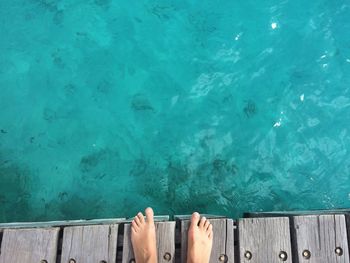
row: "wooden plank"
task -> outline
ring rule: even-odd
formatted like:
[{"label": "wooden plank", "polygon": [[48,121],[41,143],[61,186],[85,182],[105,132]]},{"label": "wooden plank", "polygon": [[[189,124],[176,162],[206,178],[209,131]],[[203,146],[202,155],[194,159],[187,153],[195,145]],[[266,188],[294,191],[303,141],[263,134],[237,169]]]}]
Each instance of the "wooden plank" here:
[{"label": "wooden plank", "polygon": [[249,218],[240,220],[238,228],[239,232],[240,258],[240,262],[245,263],[279,263],[283,262],[290,263],[292,262],[291,246],[289,218],[284,217],[278,218],[274,218]]},{"label": "wooden plank", "polygon": [[[175,222],[155,222],[156,231],[156,235],[158,255],[158,263],[175,263]],[[128,263],[135,258],[134,255],[131,240],[131,228],[130,224],[124,224],[124,233],[123,252],[122,263]]]},{"label": "wooden plank", "polygon": [[162,223],[156,223],[157,246],[158,254],[158,262],[161,263],[174,263],[175,261],[175,226],[176,222],[166,222]]},{"label": "wooden plank", "polygon": [[131,225],[129,224],[125,224],[124,227],[124,235],[123,246],[123,250],[122,263],[128,263],[132,261],[130,260],[135,260],[131,240]]},{"label": "wooden plank", "polygon": [[[210,219],[210,221],[213,226],[214,235],[212,253],[211,251],[210,263],[234,262],[234,231],[233,220],[229,219]],[[184,263],[187,261],[187,250],[188,242],[187,244],[188,231],[190,224],[190,220],[181,220],[181,262]]]},{"label": "wooden plank", "polygon": [[[293,217],[297,256],[300,263],[349,263],[349,256],[347,236],[346,223],[344,215],[322,215],[318,216],[315,215],[311,216],[297,216]],[[337,248],[340,253],[336,253]]]},{"label": "wooden plank", "polygon": [[65,227],[63,235],[62,253],[61,262],[69,262],[70,259],[74,259],[78,263],[82,262],[87,263],[105,262],[112,263],[116,263],[117,244],[118,228],[118,224],[114,224],[110,225],[99,225],[87,226]]},{"label": "wooden plank", "polygon": [[188,238],[188,232],[190,225],[190,221],[188,220],[182,220],[181,223],[180,228],[181,226],[181,263],[186,263],[187,261],[187,256]]},{"label": "wooden plank", "polygon": [[121,223],[126,221],[126,219],[124,218],[113,218],[109,219],[105,219],[83,220],[73,220],[59,221],[37,222],[23,222],[5,223],[1,223],[0,226],[0,232],[2,228],[3,229],[26,228],[43,228],[54,227],[75,226],[96,225],[116,224]]},{"label": "wooden plank", "polygon": [[338,214],[348,214],[350,213],[350,209],[331,209],[327,210],[318,210],[298,211],[284,211],[264,212],[247,212],[243,214],[244,219],[245,218],[258,217],[283,217],[298,216],[317,215]]},{"label": "wooden plank", "polygon": [[0,263],[39,263],[41,262],[56,263],[56,258],[59,232],[60,228],[50,228],[48,229],[5,229],[3,235],[1,246]]},{"label": "wooden plank", "polygon": [[226,229],[226,258],[228,263],[234,263],[235,259],[234,246],[234,228],[235,230],[234,221],[231,219],[227,219],[226,224],[227,224]]},{"label": "wooden plank", "polygon": [[210,263],[219,262],[219,258],[226,255],[226,249],[225,251],[226,243],[226,219],[211,219],[210,221],[213,226],[214,235],[213,236],[213,245],[211,253],[210,262],[209,260]]}]

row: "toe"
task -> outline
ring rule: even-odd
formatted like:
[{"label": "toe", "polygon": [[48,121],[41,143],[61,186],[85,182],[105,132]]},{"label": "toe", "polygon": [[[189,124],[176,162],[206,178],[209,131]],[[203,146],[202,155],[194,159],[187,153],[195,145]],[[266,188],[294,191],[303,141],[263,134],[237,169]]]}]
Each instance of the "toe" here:
[{"label": "toe", "polygon": [[145,211],[146,217],[146,219],[148,223],[153,223],[154,221],[154,213],[152,208],[148,207],[148,209],[147,207]]},{"label": "toe", "polygon": [[205,223],[206,221],[206,217],[202,217],[200,221],[199,226],[200,228],[204,228]]},{"label": "toe", "polygon": [[206,220],[204,226],[204,230],[205,228],[206,232],[210,224],[210,221],[208,220]]},{"label": "toe", "polygon": [[137,232],[138,228],[139,228],[135,221],[132,221],[131,226],[131,227],[133,231]]},{"label": "toe", "polygon": [[137,231],[135,228],[131,227],[131,231],[132,235],[134,235],[138,232]]},{"label": "toe", "polygon": [[198,226],[198,225],[200,218],[200,214],[198,212],[194,212],[191,217],[191,226]]},{"label": "toe", "polygon": [[140,220],[138,216],[135,216],[133,221],[138,225],[136,226],[140,226],[141,224]]},{"label": "toe", "polygon": [[212,224],[210,224],[207,231],[209,239],[210,237],[210,240],[213,236],[213,228]]},{"label": "toe", "polygon": [[145,219],[144,221],[144,217],[142,213],[140,211],[137,215],[137,217],[138,217],[140,222],[143,223],[144,223]]}]

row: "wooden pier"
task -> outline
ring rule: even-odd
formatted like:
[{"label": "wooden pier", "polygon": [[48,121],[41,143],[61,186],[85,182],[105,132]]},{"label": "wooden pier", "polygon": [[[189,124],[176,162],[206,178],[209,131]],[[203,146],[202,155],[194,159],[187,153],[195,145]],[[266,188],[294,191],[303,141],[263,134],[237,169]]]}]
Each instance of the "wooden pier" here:
[{"label": "wooden pier", "polygon": [[[207,215],[213,225],[214,233],[213,249],[211,255],[210,263],[284,263],[349,263],[349,248],[350,210],[340,210],[330,212],[320,211],[297,213],[256,213],[246,214],[245,218],[235,220],[228,218]],[[130,220],[122,219],[110,219],[106,220],[88,220],[47,222],[43,223],[24,223],[0,224],[0,263],[131,263],[135,262],[130,239]],[[156,221],[156,228],[159,263],[169,263],[186,262],[187,244],[187,233],[189,225],[189,216],[175,216],[174,220],[169,220],[169,216],[157,216]]]}]

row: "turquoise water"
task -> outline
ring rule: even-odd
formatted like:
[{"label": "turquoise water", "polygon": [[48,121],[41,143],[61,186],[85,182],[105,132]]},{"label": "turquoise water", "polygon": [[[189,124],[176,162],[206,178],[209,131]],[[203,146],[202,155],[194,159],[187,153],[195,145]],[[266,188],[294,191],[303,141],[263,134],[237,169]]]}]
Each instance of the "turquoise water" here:
[{"label": "turquoise water", "polygon": [[350,207],[350,4],[348,0],[220,1],[159,0],[145,1],[80,0],[0,0],[0,7],[0,218],[0,222],[115,217],[129,216],[151,204],[158,214],[184,214],[196,210],[236,217],[247,211],[288,210]]}]

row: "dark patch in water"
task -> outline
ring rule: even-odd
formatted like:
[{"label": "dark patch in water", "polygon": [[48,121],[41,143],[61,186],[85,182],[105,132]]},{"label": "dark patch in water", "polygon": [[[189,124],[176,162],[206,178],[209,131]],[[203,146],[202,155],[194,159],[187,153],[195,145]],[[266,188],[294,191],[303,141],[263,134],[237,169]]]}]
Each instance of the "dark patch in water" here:
[{"label": "dark patch in water", "polygon": [[11,164],[8,160],[4,160],[1,155],[0,158],[0,222],[19,221],[28,220],[33,217],[32,211],[30,209],[29,203],[32,182],[33,180],[32,175],[29,170],[15,164]]},{"label": "dark patch in water", "polygon": [[193,31],[195,34],[198,41],[203,40],[203,36],[205,38],[210,34],[214,33],[217,29],[217,26],[212,22],[217,22],[218,19],[220,19],[220,16],[212,13],[209,14],[205,12],[197,11],[199,12],[193,13],[188,15],[188,20],[189,24],[193,26]]},{"label": "dark patch in water", "polygon": [[149,101],[145,96],[145,95],[139,93],[137,94],[136,94],[132,97],[131,104],[132,109],[136,111],[154,111],[154,109],[150,102]]},{"label": "dark patch in water", "polygon": [[234,175],[238,172],[238,168],[235,164],[230,162],[226,160],[220,159],[214,159],[213,162],[212,161],[214,171],[218,172],[222,172],[223,171],[231,174]]},{"label": "dark patch in water", "polygon": [[43,112],[43,118],[47,121],[51,123],[52,122],[56,120],[57,119],[57,115],[56,111],[53,110],[49,108],[45,108]]},{"label": "dark patch in water", "polygon": [[157,5],[159,4],[155,5],[154,5],[148,8],[149,13],[150,13],[155,16],[162,20],[166,20],[170,19],[170,17],[176,10],[176,8],[175,7],[171,5],[167,6],[163,5]]},{"label": "dark patch in water", "polygon": [[51,12],[53,12],[57,11],[57,7],[56,2],[55,0],[35,0],[33,1],[41,7]]},{"label": "dark patch in water", "polygon": [[233,101],[234,97],[232,94],[228,94],[230,95],[227,95],[222,99],[223,103],[231,103]]},{"label": "dark patch in water", "polygon": [[162,213],[174,214],[177,210],[183,213],[190,213],[196,210],[200,210],[202,212],[208,212],[211,205],[216,203],[216,201],[219,197],[218,193],[208,193],[207,188],[213,187],[213,183],[211,173],[212,168],[210,164],[204,164],[194,171],[188,170],[187,165],[174,161],[168,161],[168,167],[161,167],[156,163],[148,160],[140,159],[134,169],[133,174],[137,174],[138,177],[137,184],[138,193],[151,203],[158,207],[166,207],[164,211],[159,211]]},{"label": "dark patch in water", "polygon": [[254,116],[257,112],[257,107],[254,101],[248,100],[247,102],[246,100],[245,107],[244,105],[243,111],[247,118],[250,118]]},{"label": "dark patch in water", "polygon": [[0,131],[2,134],[7,134],[8,132],[6,130],[2,129]]},{"label": "dark patch in water", "polygon": [[97,91],[103,94],[107,94],[112,90],[112,86],[111,83],[106,80],[102,80],[98,85],[97,87]]},{"label": "dark patch in water", "polygon": [[134,20],[139,23],[143,23],[142,19],[141,19],[138,17],[134,17]]},{"label": "dark patch in water", "polygon": [[79,37],[86,37],[89,35],[85,32],[76,32],[76,36]]},{"label": "dark patch in water", "polygon": [[0,165],[4,165],[10,163],[10,160],[2,160],[0,163]]},{"label": "dark patch in water", "polygon": [[83,157],[82,158],[80,162],[80,170],[85,173],[90,171],[97,167],[100,162],[106,159],[106,151],[102,150],[101,151],[94,153],[88,155]]},{"label": "dark patch in water", "polygon": [[94,3],[99,6],[104,8],[108,8],[110,5],[112,0],[95,0]]},{"label": "dark patch in water", "polygon": [[119,162],[119,156],[118,152],[108,149],[102,149],[98,151],[87,155],[82,157],[79,166],[82,175],[81,179],[89,183],[94,182],[96,183],[97,181],[106,182],[106,180],[112,180],[114,179],[113,175],[118,168]]},{"label": "dark patch in water", "polygon": [[64,191],[62,193],[61,191],[58,195],[59,200],[63,201],[67,201],[68,197],[68,193]]},{"label": "dark patch in water", "polygon": [[238,166],[234,164],[231,164],[231,170],[232,174],[237,174],[239,169],[238,170]]},{"label": "dark patch in water", "polygon": [[188,181],[190,176],[189,172],[186,167],[180,165],[173,162],[169,162],[166,172],[169,176],[170,180],[173,182],[177,182],[182,184],[187,182]]},{"label": "dark patch in water", "polygon": [[88,197],[83,198],[77,195],[69,195],[65,197],[65,201],[58,204],[59,205],[59,209],[63,216],[63,218],[70,219],[90,219],[101,218],[101,213],[106,206],[104,200],[99,197],[95,192],[94,196]]},{"label": "dark patch in water", "polygon": [[76,91],[76,86],[70,83],[64,86],[64,92],[66,96],[72,96]]},{"label": "dark patch in water", "polygon": [[193,34],[193,39],[195,40],[196,44],[203,48],[207,48],[208,42],[209,37],[218,30],[218,28],[216,24],[220,20],[221,16],[217,14],[211,12],[195,11],[197,12],[190,13],[188,16],[188,22],[191,27],[191,30]]},{"label": "dark patch in water", "polygon": [[138,159],[136,160],[135,160],[133,165],[129,173],[130,176],[135,176],[137,177],[142,176],[146,173],[148,166],[149,165],[147,161],[143,159]]},{"label": "dark patch in water", "polygon": [[227,165],[227,161],[225,160],[218,159],[214,159],[212,163],[215,170],[219,170],[223,167]]},{"label": "dark patch in water", "polygon": [[65,65],[61,57],[61,51],[60,49],[56,49],[56,51],[55,51],[51,54],[52,60],[53,58],[53,62],[57,67],[61,68],[64,68],[65,66]]},{"label": "dark patch in water", "polygon": [[339,48],[336,48],[335,52],[334,53],[335,56],[339,56],[340,54],[341,53]]},{"label": "dark patch in water", "polygon": [[64,19],[64,12],[61,10],[60,10],[56,12],[55,13],[53,17],[53,22],[57,25],[61,25]]}]

